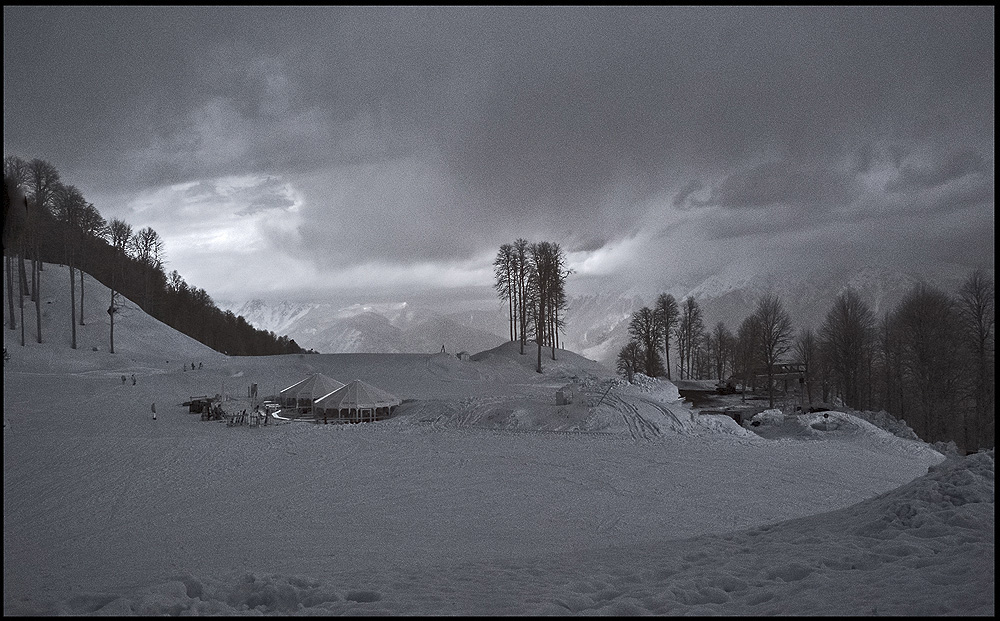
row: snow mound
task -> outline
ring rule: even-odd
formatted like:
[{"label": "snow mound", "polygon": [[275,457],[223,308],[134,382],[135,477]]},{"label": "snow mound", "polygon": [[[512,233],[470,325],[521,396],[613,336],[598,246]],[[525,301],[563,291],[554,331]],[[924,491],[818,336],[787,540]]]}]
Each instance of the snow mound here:
[{"label": "snow mound", "polygon": [[757,435],[770,440],[795,439],[800,440],[830,440],[849,441],[863,444],[892,453],[904,452],[909,453],[926,453],[941,457],[941,452],[917,439],[907,439],[884,429],[852,413],[836,411],[827,411],[785,416],[778,408],[756,414],[749,422],[750,428]]},{"label": "snow mound", "polygon": [[[681,400],[676,387],[669,381],[651,378],[634,385],[617,378],[600,378],[587,374],[586,369],[577,369],[573,380],[559,388],[560,392],[572,392],[572,402],[559,404],[554,387],[545,384],[528,389],[522,386],[516,394],[472,396],[455,400],[431,399],[408,404],[397,413],[396,420],[439,428],[467,428],[527,432],[599,433],[620,435],[636,440],[652,440],[669,436],[727,435],[742,438],[757,438],[755,434],[741,428],[733,422],[699,417]],[[562,370],[569,371],[574,368],[566,364]]]},{"label": "snow mound", "polygon": [[[548,378],[567,379],[589,375],[605,378],[613,377],[613,373],[604,365],[567,350],[556,350],[556,360],[551,360],[551,348],[542,348],[542,375]],[[508,342],[496,347],[470,356],[471,361],[500,369],[507,369],[530,372],[536,374],[537,350],[534,344],[525,345],[525,355],[520,355],[520,344],[516,342]]]},{"label": "snow mound", "polygon": [[909,427],[905,420],[896,418],[887,412],[882,410],[876,412],[870,411],[865,411],[847,410],[847,412],[871,423],[876,426],[889,432],[898,437],[905,439],[918,441],[920,438],[913,429]]}]

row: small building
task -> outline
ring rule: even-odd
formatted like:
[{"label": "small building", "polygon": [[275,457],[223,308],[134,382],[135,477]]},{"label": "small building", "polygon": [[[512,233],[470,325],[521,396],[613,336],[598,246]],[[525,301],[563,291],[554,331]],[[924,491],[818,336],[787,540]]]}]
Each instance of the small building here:
[{"label": "small building", "polygon": [[317,399],[314,405],[314,419],[318,422],[348,423],[369,422],[388,418],[401,401],[398,397],[360,380],[355,380],[346,385]]},{"label": "small building", "polygon": [[457,354],[456,355],[459,360],[465,361],[469,361],[471,356],[470,356],[469,352],[465,351],[462,351]]}]

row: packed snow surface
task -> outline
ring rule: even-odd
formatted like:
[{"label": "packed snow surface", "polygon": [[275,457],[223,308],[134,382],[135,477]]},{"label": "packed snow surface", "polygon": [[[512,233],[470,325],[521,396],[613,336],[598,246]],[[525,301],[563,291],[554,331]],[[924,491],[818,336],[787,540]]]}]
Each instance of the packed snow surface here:
[{"label": "packed snow surface", "polygon": [[[31,314],[24,348],[17,331],[3,330],[12,359],[4,365],[4,614],[398,615],[479,614],[994,615],[994,452],[951,458],[844,411],[784,417],[778,410],[761,413],[745,428],[724,416],[698,416],[681,401],[673,383],[641,377],[629,386],[601,366],[569,352],[543,352],[544,374],[535,373],[536,350],[510,343],[462,361],[450,354],[344,354],[235,358],[215,353],[135,309],[115,321],[116,354],[107,353],[107,290],[88,278],[86,319],[76,351],[69,348],[68,301],[54,283],[69,279],[64,267],[49,265],[43,344],[34,343]],[[353,426],[276,421],[259,429],[203,420],[181,405],[192,396],[225,393],[230,414],[248,407],[247,388],[254,382],[263,398],[317,371],[343,382],[362,379],[405,400],[389,420]],[[557,406],[557,390],[572,402]]]}]

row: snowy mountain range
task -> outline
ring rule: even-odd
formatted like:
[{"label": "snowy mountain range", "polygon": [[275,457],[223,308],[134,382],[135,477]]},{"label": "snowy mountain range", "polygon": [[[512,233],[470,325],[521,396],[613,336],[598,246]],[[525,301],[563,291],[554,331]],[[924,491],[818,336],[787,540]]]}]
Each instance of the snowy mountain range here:
[{"label": "snowy mountain range", "polygon": [[[498,334],[503,318],[498,309],[484,311],[445,313],[428,308],[417,308],[407,302],[341,305],[324,302],[299,302],[283,301],[272,304],[259,300],[251,300],[239,306],[224,305],[253,326],[293,338],[302,347],[324,353],[429,353],[440,351],[442,344],[448,352],[458,353],[463,350],[474,353],[498,346],[506,340]],[[497,324],[496,330],[483,329],[492,323]]]},{"label": "snowy mountain range", "polygon": [[[300,346],[324,353],[414,353],[439,351],[443,344],[448,352],[468,351],[472,353],[492,348],[508,339],[507,308],[488,293],[463,305],[466,310],[456,310],[457,306],[405,301],[346,305],[327,302],[266,302],[259,300],[224,305],[256,327],[294,338]],[[737,266],[712,275],[690,287],[680,286],[667,291],[679,301],[691,295],[702,305],[706,328],[721,321],[735,333],[740,322],[753,311],[758,299],[767,292],[778,294],[797,329],[805,327],[818,328],[836,297],[850,286],[859,293],[878,317],[892,310],[915,285],[922,281],[954,294],[970,272],[963,267],[944,264],[920,273],[868,266],[849,273],[816,270],[811,272],[793,271],[753,274]],[[659,292],[607,292],[598,294],[569,296],[563,347],[611,367],[619,350],[628,340],[627,326],[633,312],[645,306],[652,307]]]}]

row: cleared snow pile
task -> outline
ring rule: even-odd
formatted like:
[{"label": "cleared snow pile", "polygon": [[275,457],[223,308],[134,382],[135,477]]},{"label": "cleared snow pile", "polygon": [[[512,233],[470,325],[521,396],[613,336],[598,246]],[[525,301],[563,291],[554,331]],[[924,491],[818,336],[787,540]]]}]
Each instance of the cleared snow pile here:
[{"label": "cleared snow pile", "polygon": [[762,412],[754,416],[750,423],[750,428],[755,434],[770,440],[794,439],[799,440],[838,440],[863,443],[874,448],[891,453],[905,452],[910,454],[929,453],[946,453],[917,439],[908,439],[892,433],[851,413],[836,411],[827,411],[787,416],[783,415],[780,410],[775,409]]},{"label": "cleared snow pile", "polygon": [[851,409],[845,409],[844,411],[864,420],[901,438],[911,440],[920,440],[919,436],[909,426],[905,420],[896,418],[884,410],[876,411],[859,411]]},{"label": "cleared snow pile", "polygon": [[751,421],[751,426],[780,426],[784,424],[786,418],[780,409],[769,409],[754,415]]},{"label": "cleared snow pile", "polygon": [[634,376],[632,384],[638,391],[649,393],[658,400],[664,403],[672,403],[681,400],[679,392],[675,384],[667,380],[659,378],[653,378],[637,372]]}]

